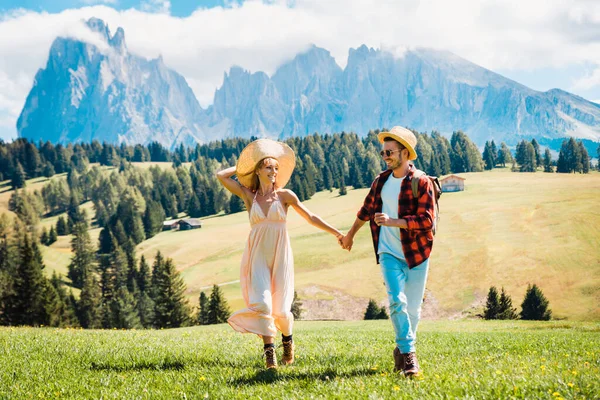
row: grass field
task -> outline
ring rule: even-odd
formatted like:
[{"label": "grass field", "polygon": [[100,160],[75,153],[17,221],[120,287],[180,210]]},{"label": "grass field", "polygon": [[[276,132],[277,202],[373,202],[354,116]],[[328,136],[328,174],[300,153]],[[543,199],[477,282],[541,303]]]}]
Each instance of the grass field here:
[{"label": "grass field", "polygon": [[96,331],[29,328],[0,328],[0,398],[94,398],[113,399],[156,398],[173,399],[211,398],[268,399],[297,398],[420,398],[437,399],[460,398],[493,399],[592,399],[600,397],[600,325],[596,323],[543,322],[427,321],[420,325],[418,352],[423,373],[419,378],[407,379],[393,372],[392,350],[394,346],[391,324],[387,321],[317,322],[299,321],[294,332],[298,357],[295,364],[272,371],[264,370],[259,341],[255,336],[234,333],[227,325],[187,328],[159,331]]},{"label": "grass field", "polygon": [[[600,320],[600,186],[600,173],[578,174],[513,173],[506,169],[498,169],[489,172],[460,174],[466,178],[466,191],[456,193],[445,193],[440,200],[441,220],[432,255],[424,312],[430,318],[453,318],[480,310],[490,285],[504,286],[517,307],[522,300],[528,283],[537,283],[548,298],[555,317],[573,320]],[[296,286],[302,300],[333,299],[340,293],[364,303],[371,297],[383,303],[385,294],[379,269],[374,260],[372,245],[367,225],[358,233],[351,253],[340,250],[334,238],[305,223],[294,211],[290,211],[288,226],[295,258]],[[243,306],[239,285],[239,265],[249,229],[247,212],[237,214],[204,218],[202,229],[182,232],[164,232],[138,245],[138,256],[143,253],[151,263],[157,250],[174,260],[188,286],[188,294],[192,303],[197,303],[198,293],[214,284],[221,284],[233,310]],[[338,196],[337,191],[319,193],[305,203],[308,208],[342,230],[347,230],[351,225],[368,189],[349,190],[348,196]],[[48,274],[54,269],[65,274],[70,255],[70,238],[64,237],[44,251]],[[9,191],[0,192],[0,211],[8,204]],[[99,229],[91,230],[92,239],[97,240]],[[28,184],[29,189],[41,187],[41,182]],[[42,221],[43,226],[55,222],[55,218]]]}]

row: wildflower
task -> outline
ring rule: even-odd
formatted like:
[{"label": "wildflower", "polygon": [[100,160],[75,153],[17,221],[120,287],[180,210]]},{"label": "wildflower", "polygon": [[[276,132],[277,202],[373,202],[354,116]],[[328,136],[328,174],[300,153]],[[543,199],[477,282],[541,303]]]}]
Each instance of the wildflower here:
[{"label": "wildflower", "polygon": [[559,397],[561,395],[557,392],[554,392],[551,394],[555,397]]},{"label": "wildflower", "polygon": [[371,370],[376,371],[378,368],[375,366],[371,368]]},{"label": "wildflower", "polygon": [[394,385],[393,390],[396,391],[400,390],[400,387],[399,386],[395,386]]},{"label": "wildflower", "polygon": [[569,381],[568,386],[572,388],[574,385],[571,381],[570,383]]},{"label": "wildflower", "polygon": [[203,376],[202,375],[199,379],[202,381],[206,380],[207,379]]},{"label": "wildflower", "polygon": [[575,370],[573,370],[572,373],[575,377],[577,375],[577,371]]},{"label": "wildflower", "polygon": [[540,366],[540,367],[543,373],[544,370],[545,372],[546,367],[547,366],[544,365]]}]

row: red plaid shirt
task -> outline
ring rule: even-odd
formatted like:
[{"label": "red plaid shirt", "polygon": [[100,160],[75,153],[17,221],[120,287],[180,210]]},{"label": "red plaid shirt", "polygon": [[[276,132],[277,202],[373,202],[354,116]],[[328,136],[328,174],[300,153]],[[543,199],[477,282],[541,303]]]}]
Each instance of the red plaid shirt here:
[{"label": "red plaid shirt", "polygon": [[[407,221],[408,229],[400,229],[400,236],[404,255],[409,268],[414,268],[429,258],[432,248],[434,238],[432,229],[435,213],[435,208],[433,188],[431,181],[423,178],[419,179],[418,199],[414,198],[411,185],[411,180],[416,167],[410,165],[408,173],[401,183],[401,190],[398,202],[398,217]],[[358,218],[364,221],[369,220],[377,263],[379,263],[378,251],[380,227],[374,222],[374,214],[382,211],[381,190],[393,170],[386,170],[378,175],[372,184],[370,191],[366,197],[363,205],[357,214]]]}]

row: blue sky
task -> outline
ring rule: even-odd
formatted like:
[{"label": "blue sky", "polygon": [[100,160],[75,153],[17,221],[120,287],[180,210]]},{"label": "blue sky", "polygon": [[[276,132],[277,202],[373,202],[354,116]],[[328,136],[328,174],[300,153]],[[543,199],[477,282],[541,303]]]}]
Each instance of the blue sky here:
[{"label": "blue sky", "polygon": [[235,64],[253,72],[263,71],[270,75],[282,64],[314,44],[329,51],[341,67],[345,67],[349,50],[362,45],[387,50],[401,57],[405,49],[425,47],[448,51],[538,91],[558,88],[600,103],[600,1],[580,0],[454,0],[378,0],[201,0],[193,1],[171,0],[0,0],[0,139],[16,137],[16,122],[38,69],[44,68],[52,41],[59,35],[89,40],[89,33],[81,22],[91,17],[103,18],[113,34],[119,26],[124,28],[128,50],[147,59],[162,56],[167,65],[184,76],[203,108],[212,103],[214,92],[222,83],[224,73]]},{"label": "blue sky", "polygon": [[[124,10],[134,8],[141,10],[143,4],[148,2],[137,0],[2,0],[0,3],[0,14],[13,9],[21,8],[39,12],[43,11],[51,13],[56,13],[68,9],[74,9],[92,5],[105,4],[118,10]],[[171,0],[170,5],[171,15],[179,17],[187,17],[198,8],[211,8],[217,6],[224,6],[225,1],[219,0],[199,0],[193,1]]]}]

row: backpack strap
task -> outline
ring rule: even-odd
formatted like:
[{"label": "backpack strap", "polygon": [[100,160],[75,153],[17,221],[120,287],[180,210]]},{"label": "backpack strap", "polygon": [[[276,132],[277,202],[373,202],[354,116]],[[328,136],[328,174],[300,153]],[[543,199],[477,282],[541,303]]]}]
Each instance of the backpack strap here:
[{"label": "backpack strap", "polygon": [[415,170],[412,177],[411,182],[412,191],[413,195],[414,198],[418,198],[418,187],[421,176],[425,175],[424,171],[419,170]]}]

